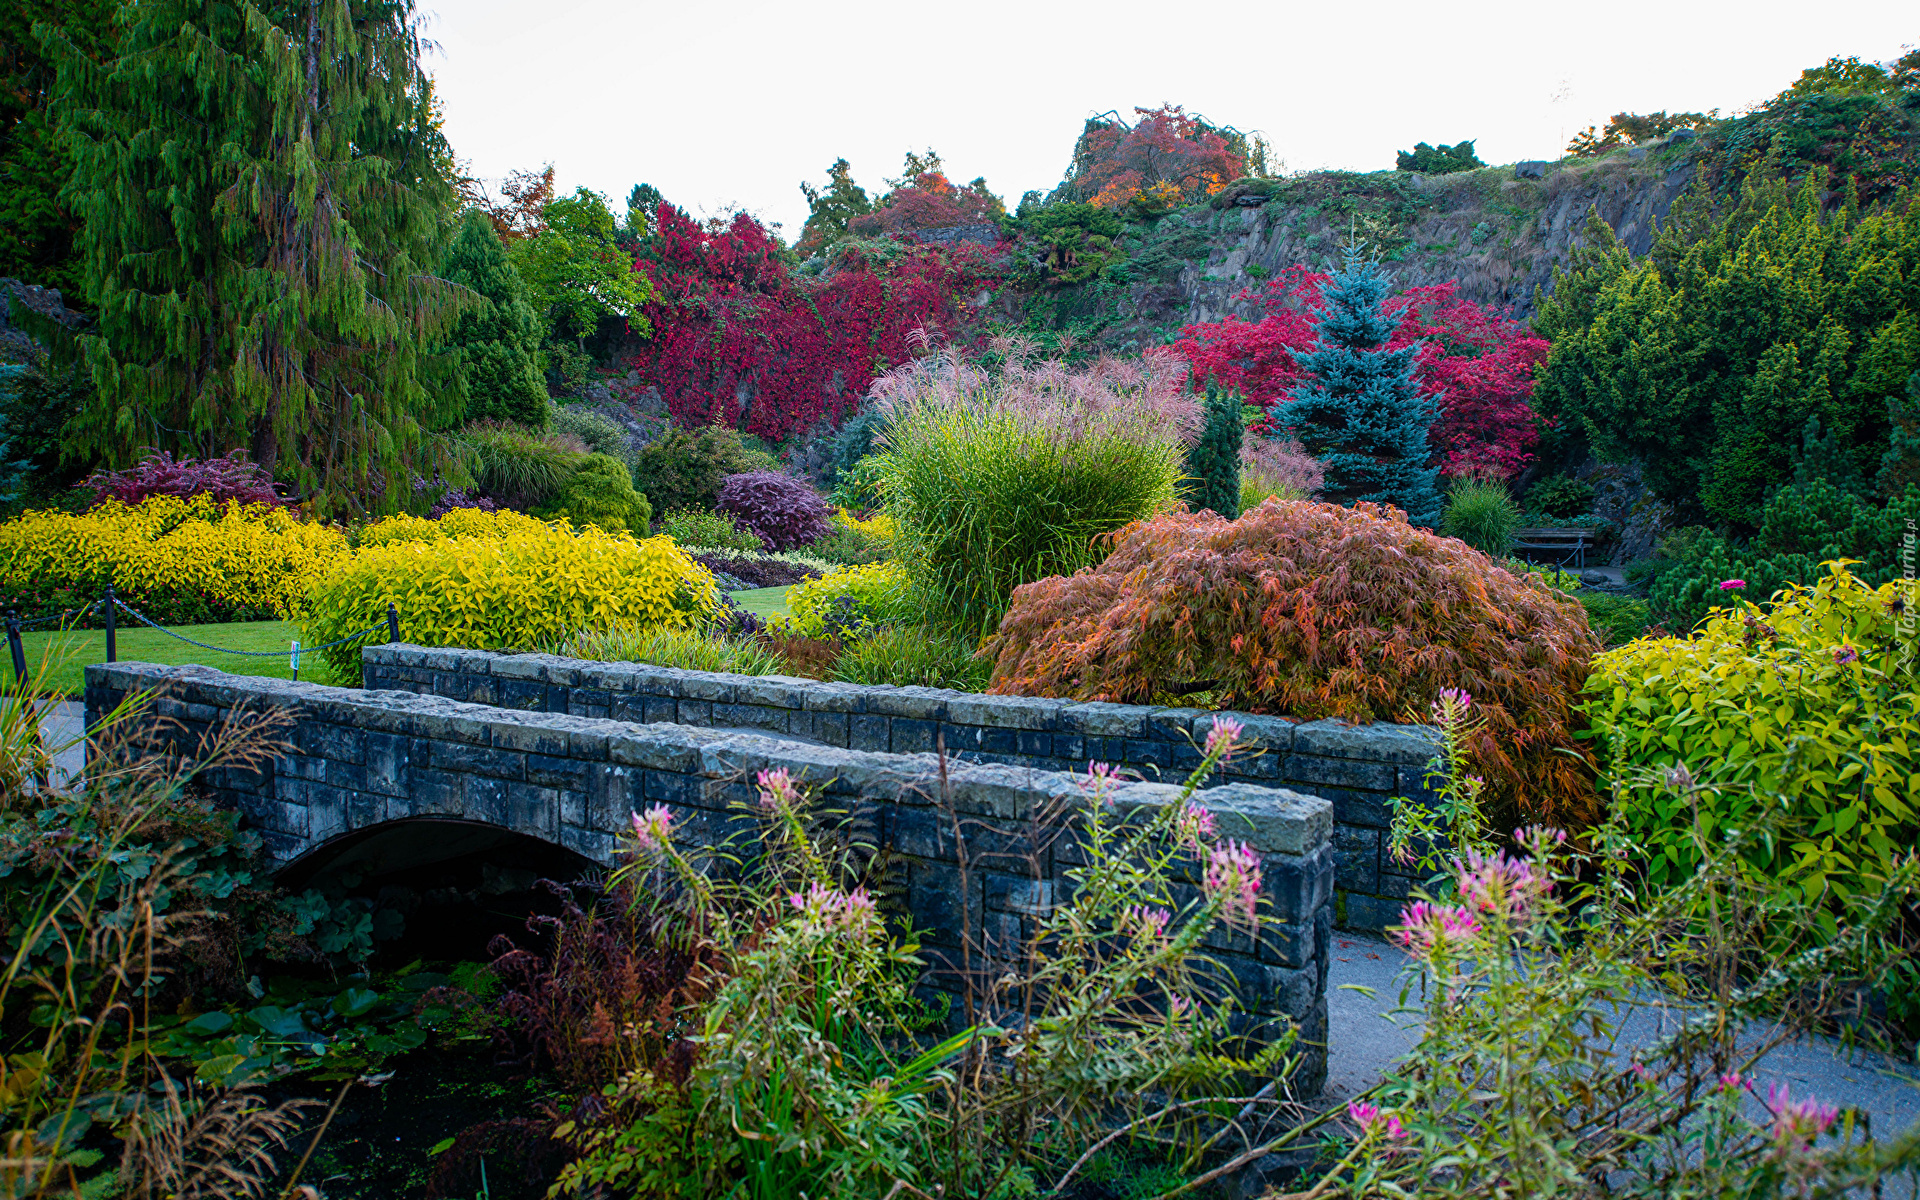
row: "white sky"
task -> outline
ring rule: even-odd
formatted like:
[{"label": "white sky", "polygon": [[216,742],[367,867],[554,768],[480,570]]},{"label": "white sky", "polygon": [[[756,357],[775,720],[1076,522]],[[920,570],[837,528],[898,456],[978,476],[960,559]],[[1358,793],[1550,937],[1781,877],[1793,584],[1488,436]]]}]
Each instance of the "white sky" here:
[{"label": "white sky", "polygon": [[1026,189],[1050,190],[1059,180],[1085,116],[1172,101],[1217,123],[1265,132],[1288,168],[1386,169],[1412,143],[1475,139],[1486,162],[1555,157],[1573,133],[1618,111],[1738,110],[1779,92],[1804,69],[1836,55],[1886,61],[1920,39],[1920,13],[1911,0],[1524,0],[1331,0],[1209,4],[979,0],[935,5],[822,0],[803,3],[576,0],[422,0],[427,35],[441,48],[426,61],[444,100],[453,149],[484,179],[552,162],[562,191],[583,185],[607,194],[618,214],[633,183],[647,181],[696,216],[744,206],[796,238],[807,212],[798,181],[822,182],[832,159],[849,158],[857,181],[877,195],[909,149],[937,148],[957,182],[981,175],[1012,206]]}]

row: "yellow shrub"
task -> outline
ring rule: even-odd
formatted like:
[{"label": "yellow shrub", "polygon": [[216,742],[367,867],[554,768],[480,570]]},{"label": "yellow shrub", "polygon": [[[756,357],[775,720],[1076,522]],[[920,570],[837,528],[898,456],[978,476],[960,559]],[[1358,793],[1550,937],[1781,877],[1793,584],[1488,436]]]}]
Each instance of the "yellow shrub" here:
[{"label": "yellow shrub", "polygon": [[[1716,610],[1690,638],[1644,638],[1598,656],[1587,688],[1589,717],[1607,773],[1622,784],[1657,781],[1623,791],[1626,825],[1647,852],[1644,868],[1654,886],[1675,886],[1690,877],[1701,859],[1695,833],[1715,844],[1731,830],[1749,828],[1782,805],[1784,825],[1752,854],[1757,878],[1798,887],[1809,900],[1829,888],[1843,895],[1868,894],[1920,837],[1920,697],[1914,685],[1911,634],[1901,635],[1900,623],[1920,594],[1901,580],[1870,589],[1836,562],[1814,587],[1784,591],[1769,605]],[[1683,765],[1687,776],[1662,776]]]},{"label": "yellow shrub", "polygon": [[896,530],[894,518],[882,511],[864,520],[854,517],[844,505],[833,514],[831,521],[835,528],[860,533],[882,544],[891,543]]},{"label": "yellow shrub", "polygon": [[452,509],[438,520],[406,515],[391,516],[368,526],[360,534],[360,546],[367,547],[407,542],[443,541],[455,537],[502,537],[517,533],[527,533],[545,528],[547,523],[513,510],[486,511],[470,508]]},{"label": "yellow shrub", "polygon": [[350,554],[343,533],[331,526],[301,521],[284,509],[261,505],[217,504],[205,495],[193,497],[153,496],[131,507],[111,499],[81,515],[37,510],[0,526],[0,589],[24,608],[56,597],[87,602],[111,582],[130,603],[153,605],[156,620],[234,613],[289,615],[309,586]]},{"label": "yellow shrub", "polygon": [[[387,528],[376,540],[365,537],[357,557],[311,589],[302,617],[303,641],[320,645],[383,622],[390,602],[399,611],[401,639],[420,645],[483,648],[526,648],[555,643],[582,630],[620,626],[632,629],[697,622],[720,610],[720,593],[714,577],[665,536],[638,540],[589,527],[580,532],[509,513],[486,514],[457,509],[437,522],[404,517],[382,522],[366,531]],[[322,652],[336,679],[345,683],[357,679],[359,644],[351,643]],[[421,528],[438,525],[438,534]]]},{"label": "yellow shrub", "polygon": [[920,598],[903,567],[893,560],[862,566],[844,568],[794,586],[787,595],[791,617],[775,619],[775,628],[816,638],[827,635],[829,619],[844,596],[852,599],[851,610],[848,614],[857,629],[916,621],[921,615]]}]

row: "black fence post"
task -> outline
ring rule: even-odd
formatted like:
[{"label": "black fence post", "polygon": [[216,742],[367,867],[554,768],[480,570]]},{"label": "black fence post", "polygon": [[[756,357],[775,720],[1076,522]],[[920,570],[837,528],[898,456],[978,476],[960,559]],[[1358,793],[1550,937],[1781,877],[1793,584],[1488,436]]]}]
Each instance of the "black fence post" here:
[{"label": "black fence post", "polygon": [[399,623],[396,606],[390,602],[387,611],[387,620],[390,643],[398,643],[400,639]]},{"label": "black fence post", "polygon": [[24,694],[27,688],[27,666],[21,634],[20,621],[16,610],[9,610],[6,619],[6,629],[10,652],[18,688]]},{"label": "black fence post", "polygon": [[117,661],[116,621],[116,610],[117,604],[113,586],[109,583],[106,587],[104,596],[105,612],[106,662],[112,663]]}]

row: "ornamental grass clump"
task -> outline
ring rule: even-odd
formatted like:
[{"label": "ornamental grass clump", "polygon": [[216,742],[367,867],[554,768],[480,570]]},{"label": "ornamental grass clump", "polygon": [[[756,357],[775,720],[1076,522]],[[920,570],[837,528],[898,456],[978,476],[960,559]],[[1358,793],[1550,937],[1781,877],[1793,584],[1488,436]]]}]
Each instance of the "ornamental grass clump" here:
[{"label": "ornamental grass clump", "polygon": [[1588,822],[1599,816],[1588,753],[1574,736],[1578,719],[1574,706],[1598,647],[1580,603],[1535,579],[1505,571],[1459,542],[1415,529],[1395,509],[1271,500],[1231,523],[1209,513],[1174,513],[1130,525],[1112,538],[1113,554],[1093,569],[1024,585],[983,651],[995,659],[993,692],[1144,704],[1205,689],[1218,707],[1301,718],[1421,722],[1444,688],[1465,688],[1484,724],[1473,737],[1472,756],[1486,777],[1489,811]]},{"label": "ornamental grass clump", "polygon": [[1505,558],[1511,548],[1513,532],[1520,525],[1522,514],[1503,481],[1487,478],[1461,478],[1449,490],[1439,531],[1445,536],[1459,539],[1490,557]]},{"label": "ornamental grass clump", "polygon": [[875,383],[873,391],[890,417],[884,434],[886,505],[898,526],[895,551],[943,619],[966,631],[987,632],[998,622],[1015,587],[1095,564],[1107,552],[1102,536],[1173,506],[1188,442],[1199,431],[1199,407],[1183,386],[1184,367],[1158,355],[1132,361],[1101,359],[1084,369],[1011,359],[997,373],[945,354],[907,364]]}]

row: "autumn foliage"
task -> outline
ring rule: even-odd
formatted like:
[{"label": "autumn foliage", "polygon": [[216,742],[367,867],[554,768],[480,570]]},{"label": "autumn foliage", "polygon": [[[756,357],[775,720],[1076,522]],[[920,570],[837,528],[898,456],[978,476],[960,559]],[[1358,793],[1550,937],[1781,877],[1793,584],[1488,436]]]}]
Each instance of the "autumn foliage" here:
[{"label": "autumn foliage", "polygon": [[1205,683],[1216,707],[1312,719],[1420,721],[1442,688],[1465,688],[1485,722],[1474,747],[1475,765],[1486,778],[1498,815],[1571,821],[1595,818],[1588,753],[1573,737],[1574,704],[1600,646],[1579,603],[1530,576],[1515,576],[1461,543],[1412,528],[1398,510],[1365,503],[1352,507],[1274,499],[1231,522],[1209,513],[1180,512],[1129,525],[1114,535],[1115,552],[1098,567],[1021,586],[984,652],[995,658],[992,692],[1139,704]]},{"label": "autumn foliage", "polygon": [[941,170],[921,173],[894,189],[876,211],[851,218],[847,229],[856,236],[873,237],[910,233],[920,230],[996,222],[1005,212],[1002,202],[986,189],[984,178],[963,186],[952,183]]},{"label": "autumn foliage", "polygon": [[837,420],[856,405],[877,375],[914,357],[911,336],[921,328],[950,338],[961,322],[956,297],[998,277],[993,256],[972,245],[941,247],[900,245],[889,255],[877,256],[856,246],[843,249],[826,275],[814,277],[790,274],[777,242],[760,223],[742,212],[723,225],[701,224],[667,203],[660,205],[635,267],[653,280],[656,298],[645,310],[655,335],[638,345],[628,364],[659,389],[677,423],[690,427],[722,423],[776,442],[807,430],[824,416]]},{"label": "autumn foliage", "polygon": [[1138,119],[1132,126],[1116,117],[1090,119],[1076,149],[1071,185],[1075,196],[1102,208],[1142,206],[1161,211],[1213,194],[1248,172],[1245,141],[1215,127],[1177,105],[1166,104],[1157,109],[1135,108]]},{"label": "autumn foliage", "polygon": [[[1387,310],[1400,316],[1400,325],[1386,348],[1397,349],[1425,339],[1416,361],[1416,379],[1423,393],[1436,397],[1440,414],[1429,432],[1429,442],[1445,474],[1491,474],[1510,478],[1532,461],[1540,425],[1531,404],[1534,368],[1546,358],[1548,343],[1506,316],[1458,296],[1454,282],[1411,288],[1386,301]],[[1268,314],[1257,323],[1237,319],[1185,327],[1173,349],[1191,362],[1196,378],[1211,378],[1241,391],[1253,403],[1271,408],[1272,421],[1258,430],[1277,433],[1286,427],[1285,402],[1304,377],[1295,355],[1315,347],[1314,324],[1324,305],[1322,289],[1330,277],[1295,265],[1270,282],[1261,297]]]}]

